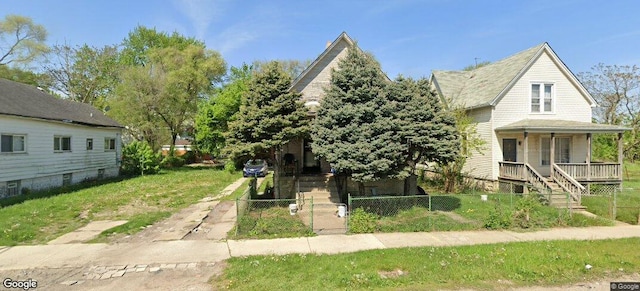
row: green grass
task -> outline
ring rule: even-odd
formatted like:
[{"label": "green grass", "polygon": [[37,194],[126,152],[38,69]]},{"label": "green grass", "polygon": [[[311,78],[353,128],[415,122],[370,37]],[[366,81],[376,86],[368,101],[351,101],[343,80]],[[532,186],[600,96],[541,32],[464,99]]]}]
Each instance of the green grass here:
[{"label": "green grass", "polygon": [[303,223],[299,216],[294,216],[290,215],[288,207],[284,207],[265,205],[272,201],[255,201],[254,204],[264,204],[266,208],[258,209],[254,208],[247,214],[239,218],[236,228],[237,232],[230,232],[231,238],[236,239],[250,238],[255,239],[277,238],[298,237],[313,236],[314,234],[310,227]]},{"label": "green grass", "polygon": [[[631,224],[638,225],[640,218],[640,163],[625,163],[623,174],[623,187],[622,191],[617,193],[616,202],[616,220]],[[587,207],[588,211],[603,217],[611,218],[613,210],[613,201],[612,197],[606,196],[583,196],[582,200],[582,204]]]},{"label": "green grass", "polygon": [[[426,290],[471,288],[476,290],[511,289],[524,286],[553,286],[605,279],[610,279],[635,273],[640,269],[640,255],[637,251],[640,238],[590,241],[552,241],[481,245],[453,247],[428,247],[374,250],[335,255],[307,255],[265,256],[255,256],[229,259],[224,273],[212,281],[214,289],[249,290]],[[586,264],[594,266],[589,270],[585,269]]]},{"label": "green grass", "polygon": [[134,233],[142,226],[154,223],[205,197],[217,195],[225,187],[239,177],[239,173],[231,173],[217,169],[184,167],[176,170],[166,170],[157,175],[150,175],[131,178],[89,183],[23,195],[9,199],[1,200],[0,217],[0,245],[37,244],[44,243],[96,220],[128,220],[129,222],[107,233]]}]

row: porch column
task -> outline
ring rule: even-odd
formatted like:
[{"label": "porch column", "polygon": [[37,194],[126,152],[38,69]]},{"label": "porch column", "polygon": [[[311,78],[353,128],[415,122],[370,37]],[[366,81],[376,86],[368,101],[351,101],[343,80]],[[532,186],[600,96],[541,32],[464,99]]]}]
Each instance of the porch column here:
[{"label": "porch column", "polygon": [[528,162],[528,132],[524,131],[524,138],[523,142],[524,144],[523,149],[523,153],[524,171],[523,175],[525,182],[525,187],[523,188],[523,192],[524,194],[528,194],[528,188],[526,185],[528,181],[528,172],[527,168]]},{"label": "porch column", "polygon": [[587,180],[590,180],[591,178],[591,170],[590,163],[591,157],[592,137],[592,133],[587,133],[587,145],[586,160],[587,170],[586,174],[587,176]]},{"label": "porch column", "polygon": [[554,174],[553,173],[553,167],[555,163],[555,133],[551,133],[550,144],[550,175]]},{"label": "porch column", "polygon": [[[618,159],[619,169],[618,171],[619,177],[618,177],[621,181],[622,179],[622,169],[624,156],[623,155],[623,133],[621,132],[619,133],[618,134]],[[622,183],[621,186],[622,188]]]}]

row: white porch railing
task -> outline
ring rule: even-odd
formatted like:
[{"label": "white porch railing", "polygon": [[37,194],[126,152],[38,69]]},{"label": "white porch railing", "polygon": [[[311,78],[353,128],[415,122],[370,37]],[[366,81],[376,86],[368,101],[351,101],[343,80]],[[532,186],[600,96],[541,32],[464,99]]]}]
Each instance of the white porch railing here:
[{"label": "white porch railing", "polygon": [[499,162],[499,176],[505,178],[520,180],[525,180],[525,167],[524,163],[501,161],[503,162]]}]

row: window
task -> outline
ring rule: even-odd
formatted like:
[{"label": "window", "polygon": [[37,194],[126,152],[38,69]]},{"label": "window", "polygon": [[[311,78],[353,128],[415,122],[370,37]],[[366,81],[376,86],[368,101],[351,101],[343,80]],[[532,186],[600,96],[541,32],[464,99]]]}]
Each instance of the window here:
[{"label": "window", "polygon": [[[555,137],[554,162],[556,163],[570,163],[571,141],[570,137]],[[541,143],[541,165],[550,165],[550,138],[542,138]]]},{"label": "window", "polygon": [[7,197],[19,195],[20,181],[8,181],[7,184],[7,194],[6,192]]},{"label": "window", "polygon": [[105,138],[104,149],[106,151],[114,151],[116,148],[116,142],[115,138]]},{"label": "window", "polygon": [[71,150],[71,137],[65,136],[54,136],[54,151],[57,152],[70,152]]},{"label": "window", "polygon": [[98,171],[97,178],[100,179],[104,178],[105,173],[105,169],[98,169]]},{"label": "window", "polygon": [[5,153],[18,153],[26,151],[26,145],[25,143],[26,139],[26,135],[20,135],[2,134],[0,138],[0,152]]},{"label": "window", "polygon": [[72,178],[72,174],[70,173],[66,174],[63,174],[62,177],[62,185],[65,186],[71,185]]},{"label": "window", "polygon": [[93,140],[92,138],[88,138],[86,141],[86,149],[89,150],[93,150]]},{"label": "window", "polygon": [[531,113],[546,113],[553,112],[553,84],[545,84],[542,83],[538,84],[531,84]]}]

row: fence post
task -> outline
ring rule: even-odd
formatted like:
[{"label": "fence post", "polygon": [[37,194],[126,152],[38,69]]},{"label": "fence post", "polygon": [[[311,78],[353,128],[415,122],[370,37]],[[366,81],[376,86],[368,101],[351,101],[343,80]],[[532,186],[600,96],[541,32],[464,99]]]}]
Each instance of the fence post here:
[{"label": "fence post", "polygon": [[314,209],[313,209],[314,207],[313,196],[311,196],[310,211],[311,215],[310,216],[310,223],[311,231],[313,232],[314,227],[313,226],[314,215],[313,214]]},{"label": "fence post", "polygon": [[239,197],[235,199],[236,201],[236,222],[235,235],[238,236],[240,224],[239,222],[240,216],[239,198],[240,199]]},{"label": "fence post", "polygon": [[434,227],[433,229],[433,223],[432,219],[433,215],[432,210],[432,196],[430,195],[428,195],[428,206],[429,212],[428,221],[429,225],[433,231]]},{"label": "fence post", "polygon": [[614,220],[615,222],[617,215],[617,197],[618,187],[614,187],[613,198],[613,203],[612,216],[612,220]]},{"label": "fence post", "polygon": [[346,216],[346,233],[349,233],[349,226],[350,228],[349,222],[352,210],[352,202],[350,193],[348,193],[347,200],[347,212],[348,214]]}]

